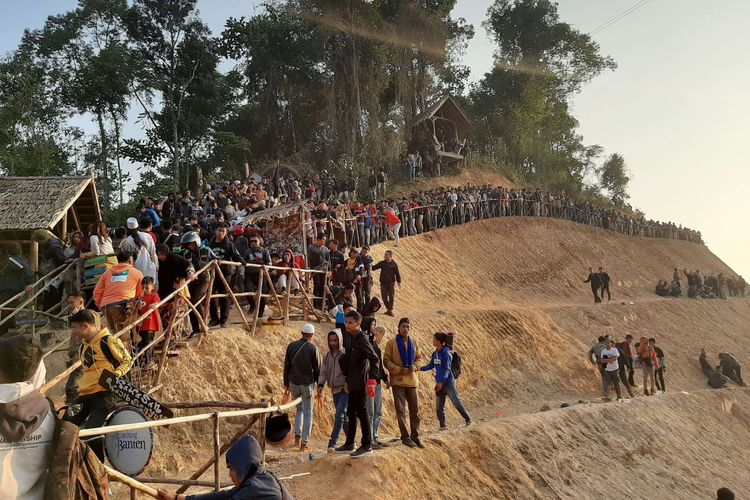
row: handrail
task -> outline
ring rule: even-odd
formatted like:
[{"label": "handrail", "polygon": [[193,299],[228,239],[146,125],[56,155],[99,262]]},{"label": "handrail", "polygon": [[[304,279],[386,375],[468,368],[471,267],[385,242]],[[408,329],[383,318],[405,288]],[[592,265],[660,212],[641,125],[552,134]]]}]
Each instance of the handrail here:
[{"label": "handrail", "polygon": [[[54,274],[66,267],[69,267],[76,262],[75,260],[65,263],[43,276],[38,280],[32,284],[28,287],[34,288]],[[0,307],[4,307],[11,303],[22,296],[26,293],[26,288],[1,304],[0,303]]]},{"label": "handrail", "polygon": [[[262,268],[274,270],[288,271],[288,270],[293,269],[289,267],[282,267],[278,266],[268,265],[249,263],[244,263],[231,261],[219,260],[219,264],[232,266],[239,267],[262,269]],[[324,274],[327,272],[321,270],[311,269],[293,268],[302,272],[319,273]]]},{"label": "handrail", "polygon": [[79,432],[79,437],[83,438],[119,432],[166,426],[181,423],[186,423],[209,420],[215,418],[215,414],[220,418],[227,418],[268,413],[285,410],[298,405],[302,402],[302,398],[299,397],[294,400],[286,404],[273,406],[265,408],[257,408],[224,412],[217,412],[171,418],[134,424],[124,424],[97,428],[83,429]]}]

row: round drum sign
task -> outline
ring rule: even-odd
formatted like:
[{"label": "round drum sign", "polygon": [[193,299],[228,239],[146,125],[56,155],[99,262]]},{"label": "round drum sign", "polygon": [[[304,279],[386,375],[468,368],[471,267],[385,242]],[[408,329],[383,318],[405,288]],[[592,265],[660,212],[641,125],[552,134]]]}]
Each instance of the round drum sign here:
[{"label": "round drum sign", "polygon": [[[104,445],[107,457],[112,466],[118,471],[134,478],[143,471],[150,461],[153,445],[153,436],[151,428],[142,429],[112,433],[104,435]],[[110,426],[126,424],[136,424],[150,421],[138,409],[126,406],[115,410],[107,419],[105,426]]]}]

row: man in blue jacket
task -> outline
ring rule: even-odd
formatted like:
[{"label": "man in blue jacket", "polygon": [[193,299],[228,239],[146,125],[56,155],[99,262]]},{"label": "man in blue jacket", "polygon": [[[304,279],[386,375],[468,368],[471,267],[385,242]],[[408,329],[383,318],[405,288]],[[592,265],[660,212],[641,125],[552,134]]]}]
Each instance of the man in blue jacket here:
[{"label": "man in blue jacket", "polygon": [[455,379],[451,369],[452,355],[450,349],[447,345],[447,334],[440,332],[434,333],[433,344],[436,350],[433,352],[430,363],[420,368],[420,371],[426,371],[435,370],[435,378],[436,382],[435,391],[437,398],[437,415],[441,431],[447,429],[445,415],[445,404],[446,396],[449,397],[452,403],[464,419],[467,426],[471,425],[472,421],[459,396],[457,391]]},{"label": "man in blue jacket", "polygon": [[178,495],[162,490],[158,490],[158,498],[162,500],[249,500],[253,499],[274,500],[281,500],[294,499],[286,488],[281,484],[274,474],[265,468],[262,449],[254,436],[245,435],[230,448],[226,455],[226,459],[232,481],[236,485],[232,489],[203,494],[191,495]]}]

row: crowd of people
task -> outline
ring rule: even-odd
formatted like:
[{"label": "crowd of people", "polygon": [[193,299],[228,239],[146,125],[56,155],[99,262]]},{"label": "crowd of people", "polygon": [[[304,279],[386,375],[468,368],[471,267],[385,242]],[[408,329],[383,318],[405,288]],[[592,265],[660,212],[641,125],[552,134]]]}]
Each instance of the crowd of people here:
[{"label": "crowd of people", "polygon": [[680,276],[685,275],[687,287],[687,297],[692,298],[717,298],[726,299],[730,297],[745,297],[747,283],[742,276],[729,276],[722,273],[711,273],[707,276],[701,275],[700,270],[690,271],[684,269],[681,274],[678,268],[674,268],[672,281],[660,280],[656,286],[655,293],[660,296],[665,296],[679,297],[683,295],[683,282]]},{"label": "crowd of people", "polygon": [[[456,381],[460,374],[460,356],[451,350],[452,336],[442,332],[434,333],[432,345],[434,350],[428,359],[411,332],[411,321],[407,318],[399,319],[397,334],[387,338],[387,330],[378,323],[374,314],[365,318],[348,303],[343,309],[343,328],[335,328],[327,333],[327,352],[323,356],[312,340],[316,330],[313,324],[304,324],[300,339],[289,344],[285,353],[283,380],[287,398],[302,398],[302,404],[297,406],[294,422],[294,446],[302,452],[312,451],[309,445],[314,420],[314,397],[321,398],[327,385],[332,394],[334,423],[327,447],[329,453],[348,453],[354,458],[370,455],[376,450],[389,446],[380,439],[380,427],[385,389],[391,389],[402,444],[412,448],[425,448],[420,436],[419,372],[434,371],[437,416],[440,430],[447,429],[445,409],[446,398],[450,399],[468,427],[472,421],[458,394]],[[342,429],[345,435],[344,444],[337,446]],[[357,427],[361,432],[360,446],[356,447]]]}]

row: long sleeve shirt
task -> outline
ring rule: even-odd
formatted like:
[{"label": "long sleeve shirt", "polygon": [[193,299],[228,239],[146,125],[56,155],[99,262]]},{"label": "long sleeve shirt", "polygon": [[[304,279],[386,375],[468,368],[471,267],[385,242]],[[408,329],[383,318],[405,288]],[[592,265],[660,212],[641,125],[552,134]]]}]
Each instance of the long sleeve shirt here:
[{"label": "long sleeve shirt", "polygon": [[118,377],[124,376],[130,369],[132,365],[132,358],[119,339],[111,335],[108,328],[104,327],[90,342],[83,341],[79,351],[83,369],[83,373],[78,382],[79,392],[81,396],[102,392],[107,390],[99,384],[99,380],[104,370],[110,371]]},{"label": "long sleeve shirt", "polygon": [[381,261],[373,266],[371,270],[381,270],[380,281],[382,284],[389,283],[401,283],[401,278],[398,266],[395,261]]},{"label": "long sleeve shirt", "polygon": [[283,378],[284,386],[288,387],[290,383],[297,385],[310,385],[318,382],[320,377],[320,367],[318,350],[316,345],[309,342],[303,338],[289,344],[286,351],[284,363],[284,371]]},{"label": "long sleeve shirt", "polygon": [[434,351],[428,364],[420,368],[420,371],[429,371],[434,369],[436,372],[435,377],[436,383],[444,384],[449,382],[453,377],[451,368],[452,360],[452,356],[449,347],[445,346],[439,351]]}]

